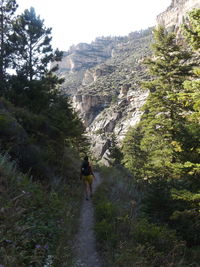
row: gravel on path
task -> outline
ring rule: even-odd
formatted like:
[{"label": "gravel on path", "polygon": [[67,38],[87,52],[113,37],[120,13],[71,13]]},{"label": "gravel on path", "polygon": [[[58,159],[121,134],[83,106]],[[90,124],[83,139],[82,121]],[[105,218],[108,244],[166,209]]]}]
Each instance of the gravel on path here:
[{"label": "gravel on path", "polygon": [[[84,198],[81,209],[80,220],[80,222],[78,232],[75,239],[74,246],[74,251],[77,259],[75,264],[74,267],[103,267],[98,253],[96,249],[96,243],[94,231],[94,209],[92,201],[92,199],[89,199],[88,201]],[[95,172],[95,178],[93,182],[93,191],[94,193],[96,189],[101,182],[101,178],[99,174]]]}]

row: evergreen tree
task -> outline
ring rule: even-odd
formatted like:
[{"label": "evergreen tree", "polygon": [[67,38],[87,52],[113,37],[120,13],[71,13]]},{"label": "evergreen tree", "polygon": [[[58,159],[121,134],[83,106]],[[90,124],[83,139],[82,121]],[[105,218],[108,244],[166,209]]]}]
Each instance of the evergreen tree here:
[{"label": "evergreen tree", "polygon": [[200,171],[199,157],[200,129],[200,76],[200,68],[198,67],[200,62],[200,9],[195,9],[189,13],[189,22],[183,26],[184,31],[183,32],[190,46],[193,50],[194,55],[195,67],[193,68],[193,72],[189,80],[184,81],[184,89],[178,95],[179,102],[184,104],[188,110],[185,116],[187,120],[188,137],[185,143],[185,150],[190,151],[188,156],[186,152],[185,161],[185,168],[190,175],[192,175],[193,179],[192,180],[190,176],[190,181],[200,185],[200,183],[197,183],[198,178],[198,174]]},{"label": "evergreen tree", "polygon": [[[185,81],[184,86],[185,91],[180,94],[180,99],[183,100],[186,105],[190,106],[193,110],[192,116],[191,116],[194,120],[195,121],[199,123],[200,121],[200,68],[196,66],[193,71],[194,76],[192,80]],[[200,64],[200,9],[195,9],[189,13],[189,24],[184,25],[184,34],[189,44],[196,53],[196,58],[195,58],[197,66]]]},{"label": "evergreen tree", "polygon": [[152,76],[152,80],[142,84],[145,88],[149,89],[150,93],[147,101],[143,108],[144,112],[140,125],[143,137],[141,141],[141,149],[147,153],[147,160],[145,164],[146,174],[148,176],[155,176],[155,171],[160,175],[164,177],[169,177],[176,163],[179,164],[179,155],[184,136],[185,128],[184,129],[185,120],[182,115],[184,108],[177,100],[177,95],[183,88],[183,82],[189,75],[192,67],[192,63],[186,63],[191,57],[190,53],[181,49],[176,42],[175,35],[172,33],[167,33],[163,27],[160,27],[154,31],[155,42],[152,47],[154,53],[154,57],[146,60],[145,63],[148,67],[149,72]]},{"label": "evergreen tree", "polygon": [[[142,158],[140,167],[143,171],[138,172],[141,178],[147,177],[145,197],[143,201],[144,213],[155,222],[169,223],[187,242],[189,246],[199,245],[199,237],[198,230],[200,218],[199,213],[199,168],[200,164],[199,155],[199,139],[200,133],[199,116],[194,119],[193,115],[198,111],[198,99],[199,94],[198,83],[198,79],[194,79],[194,75],[191,70],[195,64],[190,60],[191,56],[189,52],[183,51],[181,47],[177,45],[174,34],[168,33],[161,27],[154,31],[156,41],[153,47],[154,54],[152,58],[145,60],[152,78],[151,80],[143,83],[143,86],[150,91],[147,101],[143,108],[144,112],[140,122],[134,131],[130,131],[126,138],[125,147],[125,155],[126,165],[135,172],[137,159],[136,156]],[[188,37],[197,49],[197,42],[199,34],[199,18],[193,29],[192,24],[186,27]],[[198,31],[193,39],[188,32],[192,34]],[[186,87],[191,93],[187,95]],[[189,81],[185,82],[189,77]]]},{"label": "evergreen tree", "polygon": [[17,8],[17,5],[15,0],[0,0],[0,89],[0,94],[2,94],[2,91],[5,86],[6,76],[6,70],[10,65],[11,59],[11,55],[13,52],[13,48],[11,45],[10,41],[10,37],[13,32],[12,31],[12,22],[15,12]]},{"label": "evergreen tree", "polygon": [[62,53],[57,50],[54,53],[51,44],[51,28],[46,28],[44,25],[44,21],[40,17],[36,15],[34,8],[31,7],[30,10],[25,10],[16,20],[14,24],[14,28],[15,32],[12,36],[12,40],[15,44],[18,52],[15,56],[14,62],[14,66],[18,74],[26,77],[30,82],[34,79],[40,79],[45,76],[48,71],[48,64],[52,61],[58,61],[61,59]]},{"label": "evergreen tree", "polygon": [[[187,241],[190,246],[199,245],[200,236],[199,234],[200,216],[199,212],[200,198],[200,183],[199,179],[200,167],[200,159],[199,155],[200,147],[199,148],[200,140],[200,89],[200,67],[194,67],[192,77],[184,82],[184,90],[178,94],[180,102],[185,104],[189,112],[186,113],[188,135],[185,141],[184,148],[184,163],[182,167],[185,171],[185,175],[182,180],[182,187],[172,191],[172,196],[175,202],[179,204],[179,209],[172,214],[171,218],[176,228]],[[189,13],[189,20],[188,24],[184,25],[184,34],[189,44],[193,50],[196,66],[199,66],[200,59],[199,55],[200,49],[200,9],[195,9]]]},{"label": "evergreen tree", "polygon": [[189,23],[184,25],[183,27],[184,29],[184,34],[187,40],[194,50],[199,50],[200,48],[200,9],[195,9],[189,12]]},{"label": "evergreen tree", "polygon": [[114,134],[112,134],[110,139],[109,156],[108,162],[113,166],[120,164],[122,159],[122,153],[118,145],[116,135]]},{"label": "evergreen tree", "polygon": [[63,54],[57,50],[53,51],[51,44],[51,28],[46,28],[44,25],[44,21],[40,19],[40,17],[36,15],[34,8],[30,8],[30,10],[25,10],[13,23],[15,32],[11,37],[12,43],[15,44],[16,49],[13,58],[13,68],[16,70],[17,74],[12,76],[9,81],[9,89],[7,96],[15,105],[27,107],[31,111],[35,113],[39,113],[42,111],[46,110],[56,97],[59,85],[63,82],[63,79],[59,79],[55,74],[57,66],[49,70],[49,64],[53,61],[59,61]]},{"label": "evergreen tree", "polygon": [[142,138],[141,129],[138,125],[129,129],[123,141],[122,147],[123,157],[123,162],[126,168],[128,168],[135,177],[137,179],[143,177],[144,177],[143,166],[144,168],[144,162],[146,162],[146,154],[141,148],[140,143]]}]

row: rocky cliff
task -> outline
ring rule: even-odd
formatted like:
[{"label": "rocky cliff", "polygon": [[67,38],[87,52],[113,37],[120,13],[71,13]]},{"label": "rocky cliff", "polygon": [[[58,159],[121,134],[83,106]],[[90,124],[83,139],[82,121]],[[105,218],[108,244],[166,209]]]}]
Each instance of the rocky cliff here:
[{"label": "rocky cliff", "polygon": [[[144,31],[134,32],[124,37],[118,37],[98,38],[90,44],[80,44],[71,48],[65,55],[63,59],[59,64],[59,75],[65,78],[65,82],[62,89],[71,97],[73,105],[83,120],[87,128],[87,131],[92,143],[92,151],[96,158],[100,159],[105,163],[108,156],[111,137],[114,133],[119,144],[124,137],[129,127],[135,125],[140,119],[142,113],[141,108],[145,102],[148,95],[148,91],[143,91],[140,87],[140,80],[149,79],[142,64],[144,57],[150,54],[150,45],[152,42],[152,29],[148,29]],[[199,0],[173,0],[171,4],[167,10],[158,16],[158,23],[163,25],[170,29],[174,29],[183,22],[183,18],[189,9],[200,6]]]},{"label": "rocky cliff", "polygon": [[111,135],[115,134],[119,143],[123,138],[129,127],[139,121],[141,113],[140,108],[144,103],[148,93],[141,90],[139,83],[142,78],[147,78],[144,68],[141,63],[144,57],[150,53],[149,47],[152,40],[152,29],[132,33],[124,37],[119,37],[97,38],[92,44],[80,44],[71,48],[65,55],[63,59],[59,64],[59,75],[65,77],[65,82],[62,89],[71,97],[74,108],[76,109],[86,125],[89,137],[91,138],[93,154],[98,158],[105,159],[108,155],[108,151]]},{"label": "rocky cliff", "polygon": [[172,0],[172,1],[171,5],[167,8],[167,10],[160,14],[157,18],[157,23],[164,26],[172,31],[179,31],[179,27],[182,23],[183,24],[187,17],[187,12],[195,8],[200,8],[200,0]]},{"label": "rocky cliff", "polygon": [[[99,64],[104,63],[108,59],[112,57],[112,53],[114,48],[116,44],[124,39],[123,37],[116,37],[112,38],[108,37],[104,37],[100,38],[96,38],[96,40],[90,44],[85,43],[81,43],[77,45],[73,45],[66,53],[65,51],[62,61],[58,63],[59,68],[58,75],[66,79],[63,87],[66,93],[73,96],[78,90],[81,85],[85,85],[92,82],[95,77],[95,73],[91,75],[91,73],[86,71],[91,69]],[[98,71],[96,71],[96,75],[98,75]]]}]

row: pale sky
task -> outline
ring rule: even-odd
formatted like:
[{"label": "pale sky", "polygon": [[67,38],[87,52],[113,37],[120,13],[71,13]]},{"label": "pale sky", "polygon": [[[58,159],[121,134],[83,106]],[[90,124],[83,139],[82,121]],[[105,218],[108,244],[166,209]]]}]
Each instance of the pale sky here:
[{"label": "pale sky", "polygon": [[45,27],[52,27],[52,38],[53,36],[52,44],[54,48],[58,48],[61,50],[67,51],[71,45],[83,42],[90,43],[97,37],[102,36],[124,36],[135,30],[145,29],[156,24],[156,16],[167,8],[170,4],[172,0],[55,0],[16,0],[19,6],[18,13],[22,13],[26,8],[34,7],[37,15],[39,15],[44,21]]}]

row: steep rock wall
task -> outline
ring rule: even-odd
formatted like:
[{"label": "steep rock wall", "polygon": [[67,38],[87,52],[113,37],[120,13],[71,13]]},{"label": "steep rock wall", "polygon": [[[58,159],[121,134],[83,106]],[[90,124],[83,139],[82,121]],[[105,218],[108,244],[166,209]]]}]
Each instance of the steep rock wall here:
[{"label": "steep rock wall", "polygon": [[114,134],[116,137],[119,144],[120,144],[128,130],[130,126],[136,125],[139,121],[142,114],[141,108],[144,104],[148,95],[148,91],[143,91],[137,87],[135,90],[131,88],[125,93],[122,89],[116,100],[116,102],[111,104],[108,108],[104,109],[88,126],[87,131],[93,145],[92,147],[92,151],[96,158],[100,158],[102,162],[106,164],[106,158],[109,157],[109,149],[111,136]]},{"label": "steep rock wall", "polygon": [[73,98],[73,107],[78,111],[80,116],[82,119],[86,127],[90,125],[94,120],[97,115],[103,110],[109,106],[111,101],[111,96],[109,95],[100,95],[82,94],[76,94]]},{"label": "steep rock wall", "polygon": [[[115,134],[119,144],[122,141],[130,126],[136,125],[139,121],[142,114],[141,108],[144,104],[149,93],[141,89],[139,85],[141,80],[145,80],[149,78],[142,63],[144,57],[150,55],[150,45],[152,41],[152,28],[145,31],[141,31],[132,33],[125,37],[107,38],[97,38],[92,44],[81,44],[74,46],[68,51],[60,64],[60,75],[66,79],[63,89],[72,98],[73,106],[79,114],[87,128],[87,132],[92,144],[92,153],[99,159],[106,163],[106,159],[109,155],[109,147],[112,134]],[[183,22],[187,12],[193,8],[200,7],[200,0],[172,0],[172,2],[165,12],[161,13],[157,18],[157,23],[177,32],[180,25]]]},{"label": "steep rock wall", "polygon": [[187,16],[187,12],[193,9],[194,8],[200,8],[200,0],[172,0],[172,1],[171,5],[167,8],[167,10],[157,16],[157,24],[163,25],[165,27],[173,31],[178,31],[179,28],[178,28],[185,20]]},{"label": "steep rock wall", "polygon": [[[65,75],[67,82],[71,79],[72,83],[69,89],[71,90],[70,96],[72,100],[73,106],[78,113],[87,128],[87,132],[92,144],[91,149],[95,157],[105,163],[109,153],[110,141],[114,133],[117,138],[119,145],[130,126],[134,126],[139,120],[142,113],[140,109],[145,102],[148,92],[140,89],[138,82],[146,76],[142,62],[143,57],[149,53],[149,48],[152,38],[152,28],[147,30],[130,34],[129,36],[115,40],[115,44],[112,42],[112,50],[107,49],[110,45],[101,50],[109,50],[109,58],[105,57],[103,62],[92,67],[82,65],[81,70],[75,69],[68,70]],[[89,47],[84,45],[83,49],[88,51]],[[97,40],[103,45],[104,39],[101,43],[99,39]],[[79,57],[80,62],[83,59]],[[65,86],[64,90],[68,91]],[[77,46],[75,49],[77,54]]]}]

